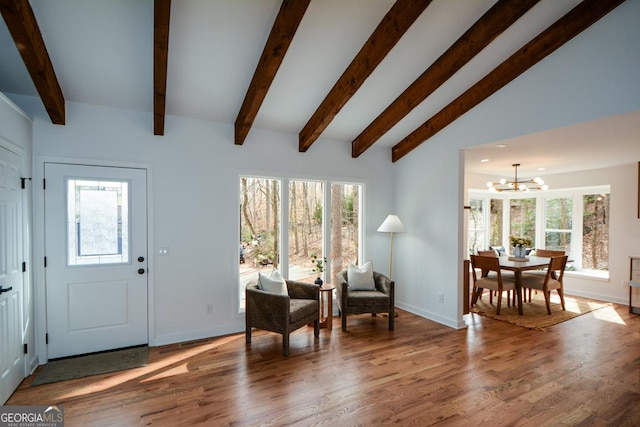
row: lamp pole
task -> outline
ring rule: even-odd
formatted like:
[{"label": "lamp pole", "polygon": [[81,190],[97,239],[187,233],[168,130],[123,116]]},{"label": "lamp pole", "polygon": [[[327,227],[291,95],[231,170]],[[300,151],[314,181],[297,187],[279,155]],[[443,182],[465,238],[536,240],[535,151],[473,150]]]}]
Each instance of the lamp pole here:
[{"label": "lamp pole", "polygon": [[380,226],[377,231],[390,234],[390,258],[389,279],[392,279],[393,251],[393,241],[395,233],[402,233],[406,231],[404,226],[400,220],[397,215],[388,215],[384,222]]}]

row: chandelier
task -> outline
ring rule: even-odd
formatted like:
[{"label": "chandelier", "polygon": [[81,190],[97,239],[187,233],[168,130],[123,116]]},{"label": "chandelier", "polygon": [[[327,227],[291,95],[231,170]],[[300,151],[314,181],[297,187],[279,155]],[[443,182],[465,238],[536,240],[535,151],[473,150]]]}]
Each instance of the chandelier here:
[{"label": "chandelier", "polygon": [[518,167],[521,165],[517,163],[512,165],[515,169],[515,177],[513,181],[509,181],[504,178],[497,182],[487,182],[487,186],[490,192],[517,191],[528,192],[534,190],[541,190],[545,191],[549,188],[539,176],[532,179],[519,181],[518,178]]}]

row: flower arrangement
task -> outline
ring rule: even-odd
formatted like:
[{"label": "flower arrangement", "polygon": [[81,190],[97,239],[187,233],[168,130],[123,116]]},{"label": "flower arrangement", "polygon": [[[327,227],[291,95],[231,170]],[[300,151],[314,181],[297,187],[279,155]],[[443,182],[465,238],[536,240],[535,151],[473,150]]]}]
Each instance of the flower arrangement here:
[{"label": "flower arrangement", "polygon": [[326,257],[318,257],[315,253],[311,253],[311,260],[314,265],[314,267],[312,271],[315,272],[321,273],[323,272],[326,265],[327,261]]},{"label": "flower arrangement", "polygon": [[510,236],[511,245],[514,247],[530,247],[532,243],[532,242],[531,238],[526,237],[522,237]]}]

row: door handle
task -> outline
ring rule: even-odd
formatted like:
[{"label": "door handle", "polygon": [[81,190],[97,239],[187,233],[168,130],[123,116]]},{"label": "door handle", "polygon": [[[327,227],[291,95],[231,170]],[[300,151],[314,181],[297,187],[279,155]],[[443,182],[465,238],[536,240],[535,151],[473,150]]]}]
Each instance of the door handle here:
[{"label": "door handle", "polygon": [[144,257],[141,256],[137,258],[137,261],[141,263],[144,262]]},{"label": "door handle", "polygon": [[145,273],[145,269],[141,268],[139,269],[138,270],[138,274],[140,274],[141,275]]},{"label": "door handle", "polygon": [[0,294],[2,294],[2,293],[11,291],[13,287],[3,288],[0,285]]}]

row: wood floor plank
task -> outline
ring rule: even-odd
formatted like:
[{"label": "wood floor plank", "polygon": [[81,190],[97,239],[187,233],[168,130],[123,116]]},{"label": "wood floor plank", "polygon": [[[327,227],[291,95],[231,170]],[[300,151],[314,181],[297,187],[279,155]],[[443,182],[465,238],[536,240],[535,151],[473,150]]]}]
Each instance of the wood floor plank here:
[{"label": "wood floor plank", "polygon": [[557,425],[640,426],[640,316],[628,313],[627,306],[613,305],[537,332],[473,314],[467,316],[468,329],[455,330],[400,310],[394,331],[388,331],[387,319],[363,315],[349,317],[348,332],[341,332],[337,316],[332,331],[322,330],[319,338],[314,340],[312,328],[302,328],[292,334],[290,356],[282,357],[280,335],[256,330],[251,344],[244,343],[244,333],[149,349],[149,365],[137,369],[33,387],[35,374],[26,379],[6,404],[11,405],[63,405],[66,426],[179,426],[186,425],[231,426],[283,425],[299,426],[372,425],[390,424],[424,426],[433,425],[524,426]]}]

